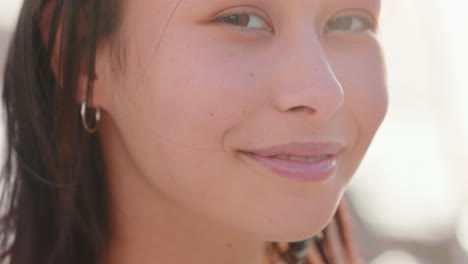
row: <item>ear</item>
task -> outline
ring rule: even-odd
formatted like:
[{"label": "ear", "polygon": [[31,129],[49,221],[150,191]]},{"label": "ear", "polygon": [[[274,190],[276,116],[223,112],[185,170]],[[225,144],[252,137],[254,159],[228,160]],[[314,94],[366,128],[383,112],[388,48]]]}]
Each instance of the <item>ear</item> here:
[{"label": "ear", "polygon": [[[89,86],[92,89],[88,104],[89,107],[98,107],[103,108],[107,105],[105,99],[107,94],[104,88],[108,86],[103,83],[109,80],[105,65],[107,65],[105,60],[109,56],[103,56],[108,50],[106,46],[99,42],[96,48],[94,76],[88,76],[89,73],[88,68],[89,64],[86,59],[80,64],[82,65],[79,72],[78,82],[75,93],[75,102],[78,104],[82,104],[86,99]],[[46,3],[42,12],[40,23],[41,37],[45,47],[49,46],[49,41],[54,41],[53,48],[51,55],[51,69],[57,81],[60,83],[59,56],[62,37],[62,24],[60,20],[56,30],[56,37],[51,38],[50,34],[51,30],[51,24],[54,14],[56,4],[56,0],[51,0]],[[79,39],[82,36],[78,36]]]},{"label": "ear", "polygon": [[91,107],[97,107],[106,109],[108,105],[108,101],[110,94],[109,88],[111,81],[109,67],[108,45],[104,43],[98,43],[96,49],[96,53],[94,65],[94,76],[89,76],[88,72],[87,65],[80,70],[75,100],[77,104],[82,104],[86,100],[88,89],[91,89],[90,100],[87,104]]}]

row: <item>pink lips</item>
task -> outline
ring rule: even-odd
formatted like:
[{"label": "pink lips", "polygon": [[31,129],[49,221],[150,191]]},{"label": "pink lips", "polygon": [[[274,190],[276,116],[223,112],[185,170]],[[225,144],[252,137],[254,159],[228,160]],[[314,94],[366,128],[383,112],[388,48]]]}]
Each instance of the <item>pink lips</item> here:
[{"label": "pink lips", "polygon": [[[244,150],[240,152],[250,159],[278,175],[291,181],[310,182],[317,182],[325,180],[333,175],[337,167],[337,156],[343,149],[343,145],[333,142],[327,142],[325,143],[307,143],[303,144],[297,143],[252,150]],[[297,160],[295,159],[306,158],[310,160]],[[286,158],[285,156],[294,157],[293,159]]]}]

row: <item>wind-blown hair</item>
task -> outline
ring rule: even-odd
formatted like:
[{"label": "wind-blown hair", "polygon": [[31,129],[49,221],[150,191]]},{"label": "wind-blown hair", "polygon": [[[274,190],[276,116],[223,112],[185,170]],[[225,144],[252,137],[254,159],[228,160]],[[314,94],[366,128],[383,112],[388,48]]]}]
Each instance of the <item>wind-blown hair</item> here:
[{"label": "wind-blown hair", "polygon": [[[0,224],[0,262],[15,264],[97,264],[101,262],[108,242],[109,232],[109,222],[108,193],[104,167],[98,137],[85,132],[80,123],[79,106],[75,101],[79,75],[86,71],[90,87],[94,79],[94,69],[96,50],[99,41],[106,39],[110,41],[117,28],[124,4],[121,0],[25,0],[19,18],[15,33],[9,49],[4,75],[3,100],[6,117],[6,141],[5,162],[1,178],[2,192],[1,200],[2,216]],[[323,264],[330,263],[357,263],[349,234],[345,208],[341,206],[332,223],[321,235],[301,242],[285,244],[267,242],[265,259],[270,263],[274,262]]]}]

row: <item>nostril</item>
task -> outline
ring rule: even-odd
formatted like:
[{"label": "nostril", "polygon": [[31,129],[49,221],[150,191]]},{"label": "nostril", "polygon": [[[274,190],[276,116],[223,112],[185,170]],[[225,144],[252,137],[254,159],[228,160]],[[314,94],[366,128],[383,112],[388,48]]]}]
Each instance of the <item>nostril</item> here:
[{"label": "nostril", "polygon": [[290,111],[299,112],[306,112],[312,114],[313,114],[317,111],[315,109],[307,106],[295,106],[297,107],[293,107],[289,109]]}]

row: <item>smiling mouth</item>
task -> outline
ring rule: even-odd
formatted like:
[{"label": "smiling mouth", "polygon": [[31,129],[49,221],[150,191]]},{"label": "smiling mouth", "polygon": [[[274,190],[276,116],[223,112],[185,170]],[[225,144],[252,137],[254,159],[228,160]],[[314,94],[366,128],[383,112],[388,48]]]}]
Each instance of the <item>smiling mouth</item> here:
[{"label": "smiling mouth", "polygon": [[254,153],[244,152],[240,152],[245,161],[256,170],[259,170],[263,173],[273,174],[289,181],[296,182],[321,182],[325,181],[333,176],[337,170],[337,155],[324,155],[316,157],[306,157],[283,155],[269,156],[265,157],[257,155]]},{"label": "smiling mouth", "polygon": [[324,155],[316,157],[304,157],[300,156],[284,155],[277,155],[273,156],[269,156],[268,158],[286,160],[296,161],[308,163],[313,163],[321,161],[329,158],[331,156],[329,155]]},{"label": "smiling mouth", "polygon": [[344,145],[334,141],[323,141],[321,142],[299,143],[292,143],[284,145],[280,145],[256,149],[239,151],[246,162],[257,170],[260,169],[260,171],[274,174],[288,180],[298,182],[319,182],[327,180],[334,175],[338,168],[337,160],[339,155],[344,149]]}]

